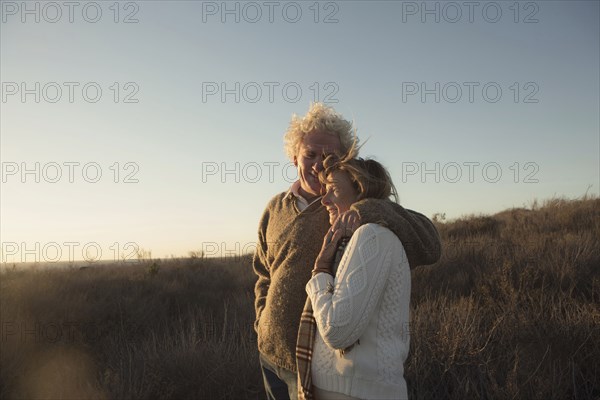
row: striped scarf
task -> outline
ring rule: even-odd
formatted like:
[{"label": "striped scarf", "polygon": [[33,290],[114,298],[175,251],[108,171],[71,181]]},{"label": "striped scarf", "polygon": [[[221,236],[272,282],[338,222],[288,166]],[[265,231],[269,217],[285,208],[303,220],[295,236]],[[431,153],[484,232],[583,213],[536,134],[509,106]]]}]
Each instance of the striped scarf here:
[{"label": "striped scarf", "polygon": [[[307,297],[301,316],[296,347],[296,357],[298,376],[298,399],[303,400],[312,400],[314,397],[312,386],[311,365],[313,348],[317,331],[317,327],[310,299]],[[334,277],[345,249],[350,239],[351,238],[345,237],[340,240],[332,268],[332,273]],[[332,294],[334,287],[329,287],[328,289]]]}]

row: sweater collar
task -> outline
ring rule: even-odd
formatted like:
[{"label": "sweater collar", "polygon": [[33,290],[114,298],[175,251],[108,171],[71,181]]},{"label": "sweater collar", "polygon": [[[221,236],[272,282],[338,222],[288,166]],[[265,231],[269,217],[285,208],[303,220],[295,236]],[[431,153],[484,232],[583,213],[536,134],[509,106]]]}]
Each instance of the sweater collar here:
[{"label": "sweater collar", "polygon": [[298,180],[292,184],[290,188],[286,194],[285,198],[295,198],[297,206],[300,212],[304,210],[316,202],[321,200],[322,196],[319,196],[310,202],[309,202],[301,195],[299,191],[300,185],[300,181]]}]

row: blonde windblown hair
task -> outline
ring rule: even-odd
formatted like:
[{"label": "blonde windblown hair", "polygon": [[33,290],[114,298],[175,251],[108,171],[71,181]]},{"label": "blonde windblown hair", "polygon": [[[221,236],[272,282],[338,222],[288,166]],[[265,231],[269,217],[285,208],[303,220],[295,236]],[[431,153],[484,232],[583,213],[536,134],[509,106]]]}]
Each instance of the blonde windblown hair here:
[{"label": "blonde windblown hair", "polygon": [[320,131],[333,135],[337,135],[340,140],[342,153],[346,153],[357,140],[353,132],[353,128],[352,123],[346,120],[331,107],[319,102],[315,103],[311,103],[309,110],[304,117],[300,117],[294,114],[284,138],[286,154],[290,160],[294,159],[298,152],[300,145],[306,134],[313,132]]},{"label": "blonde windblown hair", "polygon": [[336,171],[343,171],[347,172],[355,188],[359,194],[358,200],[367,198],[388,199],[393,196],[394,201],[398,203],[398,194],[390,175],[386,168],[380,163],[372,159],[355,158],[358,153],[358,146],[354,143],[343,158],[331,153],[323,162],[323,169],[319,174],[319,179],[323,186],[331,182],[331,174]]}]

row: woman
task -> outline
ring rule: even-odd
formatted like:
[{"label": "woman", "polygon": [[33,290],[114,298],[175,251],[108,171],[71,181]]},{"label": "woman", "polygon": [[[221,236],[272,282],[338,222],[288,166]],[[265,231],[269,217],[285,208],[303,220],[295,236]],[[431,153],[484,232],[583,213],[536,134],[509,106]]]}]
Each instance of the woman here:
[{"label": "woman", "polygon": [[[383,166],[374,160],[348,159],[337,161],[328,157],[320,177],[324,184],[326,192],[321,203],[328,209],[332,227],[326,235],[310,279],[306,286],[308,297],[299,335],[298,357],[300,380],[299,396],[303,398],[332,399],[405,399],[407,395],[403,364],[408,354],[409,343],[410,266],[402,243],[390,230],[379,224],[363,224],[353,233],[338,263],[335,259],[339,244],[347,233],[338,229],[341,215],[356,201],[369,197],[385,199],[396,193],[389,175]],[[303,329],[312,322],[310,305],[317,328],[314,339],[314,345],[302,352]],[[310,379],[302,378],[301,358],[307,359],[310,364]]]}]

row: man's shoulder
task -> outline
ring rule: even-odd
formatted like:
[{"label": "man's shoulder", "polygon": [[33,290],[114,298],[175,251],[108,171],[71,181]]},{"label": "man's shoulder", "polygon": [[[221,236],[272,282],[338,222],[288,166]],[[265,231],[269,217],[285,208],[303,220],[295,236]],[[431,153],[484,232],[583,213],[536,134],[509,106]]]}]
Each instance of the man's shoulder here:
[{"label": "man's shoulder", "polygon": [[281,202],[287,196],[292,194],[288,191],[290,190],[287,190],[276,194],[271,198],[270,203],[273,202]]},{"label": "man's shoulder", "polygon": [[288,190],[277,194],[272,197],[267,204],[267,208],[269,209],[279,205],[283,203],[287,196],[290,195]]},{"label": "man's shoulder", "polygon": [[292,195],[287,191],[276,194],[272,197],[268,202],[264,210],[263,215],[270,214],[274,212],[280,211],[287,207],[291,204],[289,200],[288,195]]}]

